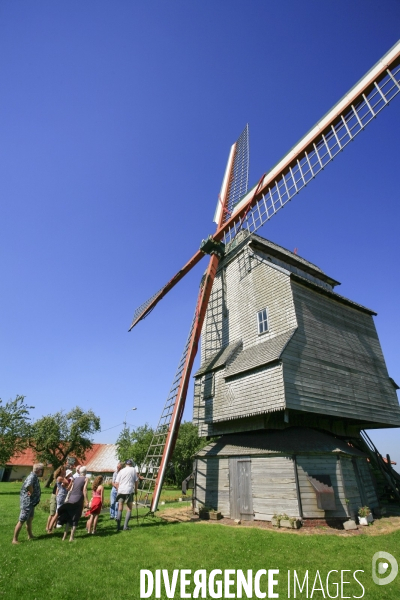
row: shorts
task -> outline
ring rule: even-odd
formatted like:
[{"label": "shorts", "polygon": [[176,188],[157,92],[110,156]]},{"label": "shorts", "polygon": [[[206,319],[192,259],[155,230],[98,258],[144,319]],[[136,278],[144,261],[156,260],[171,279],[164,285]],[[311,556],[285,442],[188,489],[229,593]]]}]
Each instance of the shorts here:
[{"label": "shorts", "polygon": [[30,519],[34,517],[34,508],[33,506],[29,506],[27,507],[21,508],[19,519],[20,522],[25,522]]},{"label": "shorts", "polygon": [[56,495],[54,494],[52,494],[50,500],[50,516],[54,516],[57,511]]},{"label": "shorts", "polygon": [[118,502],[121,500],[122,502],[131,503],[133,500],[133,492],[129,494],[123,494],[121,493],[117,495],[116,502]]}]

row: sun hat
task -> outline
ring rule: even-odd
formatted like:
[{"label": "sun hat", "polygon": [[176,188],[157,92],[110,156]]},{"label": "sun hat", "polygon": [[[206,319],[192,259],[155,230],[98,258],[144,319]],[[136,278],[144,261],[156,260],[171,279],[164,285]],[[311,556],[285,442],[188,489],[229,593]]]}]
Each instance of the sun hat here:
[{"label": "sun hat", "polygon": [[66,474],[67,478],[71,473],[72,475],[72,470],[68,469],[67,469]]}]

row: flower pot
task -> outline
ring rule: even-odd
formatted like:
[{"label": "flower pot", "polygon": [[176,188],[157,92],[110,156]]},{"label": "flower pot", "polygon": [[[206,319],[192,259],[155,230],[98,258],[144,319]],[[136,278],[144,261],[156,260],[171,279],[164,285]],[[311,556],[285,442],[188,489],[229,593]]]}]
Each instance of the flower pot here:
[{"label": "flower pot", "polygon": [[217,511],[213,511],[209,513],[209,518],[212,520],[218,520],[222,518],[222,516],[221,512]]},{"label": "flower pot", "polygon": [[275,527],[281,527],[297,529],[300,528],[301,522],[299,519],[292,520],[290,519],[281,519],[279,520],[275,518],[272,518],[272,525]]},{"label": "flower pot", "polygon": [[280,526],[283,527],[297,529],[300,527],[300,521],[296,519],[297,520],[282,519],[280,522]]},{"label": "flower pot", "polygon": [[362,525],[366,526],[373,522],[373,516],[371,512],[370,514],[364,517],[359,516],[358,518],[359,520],[359,524]]}]

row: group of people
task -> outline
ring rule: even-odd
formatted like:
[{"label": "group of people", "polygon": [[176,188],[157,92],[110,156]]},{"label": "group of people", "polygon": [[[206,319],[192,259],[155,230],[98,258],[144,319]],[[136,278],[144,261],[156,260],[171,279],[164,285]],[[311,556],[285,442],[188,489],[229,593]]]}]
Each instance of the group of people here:
[{"label": "group of people", "polygon": [[[54,472],[54,482],[50,502],[50,514],[47,521],[46,528],[47,533],[51,534],[54,528],[66,525],[62,540],[65,540],[70,533],[69,541],[73,541],[78,523],[86,507],[85,515],[88,519],[86,526],[88,534],[95,534],[98,520],[104,501],[104,488],[102,476],[97,476],[92,483],[92,496],[89,503],[88,498],[88,481],[86,467],[78,465],[73,475],[72,470],[61,466]],[[133,504],[133,498],[137,491],[139,475],[132,459],[128,459],[125,463],[119,462],[112,478],[112,488],[110,500],[110,519],[115,519],[117,523],[117,532],[121,531],[121,522],[124,503],[127,507],[124,524],[122,529],[127,531]],[[25,522],[29,539],[33,539],[32,526],[35,508],[40,503],[41,491],[39,478],[43,477],[44,465],[38,462],[22,484],[20,495],[20,512],[19,519],[14,531],[13,544],[18,544],[18,536]]]}]

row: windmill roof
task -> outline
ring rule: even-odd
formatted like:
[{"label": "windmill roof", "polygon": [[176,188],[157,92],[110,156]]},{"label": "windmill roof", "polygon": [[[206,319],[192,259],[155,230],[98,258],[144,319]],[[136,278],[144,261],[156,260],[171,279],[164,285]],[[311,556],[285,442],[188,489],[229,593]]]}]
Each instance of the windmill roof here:
[{"label": "windmill roof", "polygon": [[307,260],[279,245],[256,234],[251,234],[251,240],[250,244],[261,249],[261,250],[279,258],[291,265],[299,267],[302,270],[316,277],[332,286],[340,285],[340,283],[326,274],[321,268]]},{"label": "windmill roof", "polygon": [[305,278],[297,274],[291,273],[290,275],[291,279],[316,290],[322,294],[327,296],[342,303],[362,311],[372,316],[376,316],[378,314],[376,312],[368,308],[345,297],[340,295],[333,291],[328,290],[314,282],[312,282]]},{"label": "windmill roof", "polygon": [[225,377],[227,378],[245,371],[251,370],[274,361],[279,360],[286,346],[292,337],[296,329],[294,328],[274,337],[250,347],[239,353],[233,361],[229,363],[225,371]]},{"label": "windmill roof", "polygon": [[[341,283],[326,275],[319,267],[296,254],[254,233],[244,237],[243,241],[250,240],[250,244],[256,247],[260,250],[268,253],[294,266],[298,266],[300,270],[309,274],[333,287]],[[342,303],[362,311],[370,315],[376,316],[378,314],[371,309],[349,299],[332,290],[326,289],[323,285],[319,285],[316,281],[311,281],[297,272],[290,272],[291,279],[310,287]]]},{"label": "windmill roof", "polygon": [[366,456],[365,454],[347,443],[325,432],[308,428],[292,427],[282,430],[258,431],[225,435],[200,450],[195,456],[200,457],[247,455],[286,454],[291,455],[309,453],[341,453],[353,456]]}]

